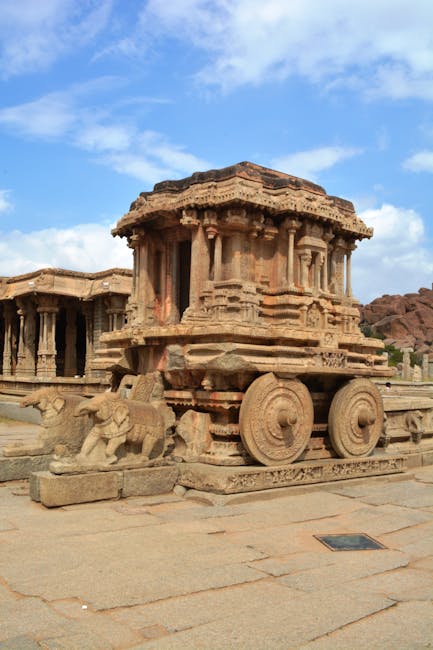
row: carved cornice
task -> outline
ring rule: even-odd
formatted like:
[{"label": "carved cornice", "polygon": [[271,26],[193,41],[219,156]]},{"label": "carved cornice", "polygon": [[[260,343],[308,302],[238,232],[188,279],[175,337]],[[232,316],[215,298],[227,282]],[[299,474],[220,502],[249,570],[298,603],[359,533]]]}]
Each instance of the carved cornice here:
[{"label": "carved cornice", "polygon": [[178,215],[182,212],[185,221],[185,215],[191,210],[236,206],[263,210],[269,215],[287,214],[292,218],[297,215],[310,217],[316,220],[337,225],[341,231],[346,231],[359,239],[372,237],[373,232],[356,215],[352,203],[339,198],[327,195],[323,188],[303,180],[250,163],[241,163],[232,167],[194,175],[181,181],[168,181],[156,185],[153,192],[144,193],[131,205],[131,209],[118,223],[112,234],[123,236],[130,234],[134,226],[156,218],[162,215]]}]

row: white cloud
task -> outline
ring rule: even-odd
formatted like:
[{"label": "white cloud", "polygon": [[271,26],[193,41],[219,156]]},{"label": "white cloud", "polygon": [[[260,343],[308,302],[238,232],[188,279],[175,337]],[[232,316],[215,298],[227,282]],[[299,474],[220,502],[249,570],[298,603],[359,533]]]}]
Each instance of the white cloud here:
[{"label": "white cloud", "polygon": [[370,94],[380,94],[396,98],[413,97],[433,98],[431,79],[433,68],[431,24],[433,20],[433,6],[430,0],[418,0],[414,3],[407,0],[365,0],[361,2],[304,0],[269,0],[265,3],[261,0],[177,0],[171,3],[164,0],[149,0],[142,11],[136,36],[127,39],[129,52],[141,46],[147,49],[150,36],[171,36],[188,42],[205,51],[209,61],[199,72],[199,81],[209,84],[216,84],[225,89],[299,75],[313,82],[331,82],[350,77],[352,83]]},{"label": "white cloud", "polygon": [[[60,140],[94,155],[94,161],[110,167],[119,173],[129,175],[147,183],[152,184],[164,178],[177,178],[210,167],[210,163],[186,151],[183,146],[170,142],[163,134],[148,130],[140,130],[134,122],[133,114],[130,114],[127,120],[117,116],[114,112],[118,106],[103,109],[92,106],[88,96],[97,91],[105,90],[107,84],[120,83],[116,78],[103,78],[75,86],[66,91],[50,93],[33,101],[0,110],[0,126],[21,136],[49,140]],[[152,101],[152,98],[138,98],[129,98],[129,104]]]},{"label": "white cloud", "polygon": [[111,11],[112,0],[31,0],[21,0],[15,3],[8,0],[0,0],[0,77],[6,78],[46,68],[63,55],[79,48],[92,41],[106,25]]},{"label": "white cloud", "polygon": [[26,136],[33,136],[45,138],[63,136],[73,125],[77,119],[73,109],[72,100],[66,96],[60,93],[51,93],[34,101],[6,108],[0,110],[0,123],[13,131]]},{"label": "white cloud", "polygon": [[5,232],[1,234],[0,245],[0,275],[8,276],[20,274],[41,268],[50,267],[62,268],[79,271],[95,272],[113,267],[132,268],[132,254],[125,241],[118,238],[113,238],[110,233],[110,224],[97,224],[87,223],[64,229],[52,228],[25,233],[19,231]]},{"label": "white cloud", "polygon": [[364,240],[354,254],[353,267],[353,282],[354,294],[365,303],[383,294],[402,294],[416,291],[421,287],[430,287],[433,279],[433,252],[426,247],[424,223],[421,217],[415,210],[402,208],[384,203],[380,208],[364,210],[358,214],[368,225],[374,228],[373,240]]},{"label": "white cloud", "polygon": [[3,213],[10,211],[13,207],[12,203],[9,199],[10,194],[10,190],[0,190],[0,214]]},{"label": "white cloud", "polygon": [[407,159],[403,163],[403,168],[415,172],[428,172],[433,173],[433,151],[423,150],[413,155]]},{"label": "white cloud", "polygon": [[75,139],[75,144],[79,147],[91,151],[102,151],[106,150],[117,151],[121,151],[128,150],[132,143],[133,129],[117,124],[106,125],[96,124],[88,124],[78,132]]},{"label": "white cloud", "polygon": [[129,175],[150,184],[153,184],[163,179],[177,178],[211,167],[210,163],[185,151],[183,147],[173,144],[166,139],[164,135],[153,131],[145,131],[138,135],[130,148],[126,151],[107,151],[98,158],[99,162],[114,168],[117,172]]},{"label": "white cloud", "polygon": [[337,146],[327,146],[305,151],[298,152],[273,159],[272,164],[275,168],[292,175],[311,180],[315,180],[318,173],[327,169],[344,160],[352,157],[361,153],[361,149]]}]

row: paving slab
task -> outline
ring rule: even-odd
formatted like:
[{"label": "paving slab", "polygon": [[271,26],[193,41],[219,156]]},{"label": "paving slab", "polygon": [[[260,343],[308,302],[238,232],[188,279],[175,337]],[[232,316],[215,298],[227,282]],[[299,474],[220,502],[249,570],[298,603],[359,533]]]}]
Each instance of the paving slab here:
[{"label": "paving slab", "polygon": [[[425,618],[433,580],[433,517],[419,489],[432,487],[415,473],[397,481],[393,477],[345,483],[344,494],[335,492],[336,485],[308,488],[257,501],[204,503],[184,498],[184,494],[131,497],[123,500],[78,504],[50,510],[24,496],[28,483],[20,481],[0,486],[0,649],[34,650],[35,646],[49,650],[120,650],[146,648],[270,648],[316,648],[371,648],[425,648],[433,639]],[[355,552],[332,552],[313,536],[321,534],[367,532],[387,546],[386,550]],[[376,504],[364,500],[387,494],[392,500]],[[403,504],[420,494],[422,504]],[[399,621],[391,613],[403,605]],[[382,624],[384,644],[374,646],[381,633]],[[354,488],[363,494],[354,496]]]},{"label": "paving slab", "polygon": [[330,588],[340,584],[342,585],[357,578],[365,577],[406,566],[409,562],[408,558],[402,553],[398,551],[379,550],[379,551],[332,552],[335,559],[332,564],[299,571],[286,575],[277,579],[281,582],[292,588],[302,591],[313,592]]},{"label": "paving slab", "polygon": [[261,580],[256,582],[200,592],[190,594],[140,606],[116,609],[113,615],[116,619],[134,628],[152,627],[163,624],[166,633],[173,633],[209,623],[217,620],[233,618],[235,612],[237,617],[241,612],[257,609],[265,601],[279,607],[286,601],[296,597],[296,592],[290,591],[287,587],[268,580]]},{"label": "paving slab", "polygon": [[354,513],[349,513],[339,519],[343,522],[347,524],[348,529],[352,528],[363,532],[372,536],[379,536],[431,521],[431,514],[422,511],[392,504],[386,504],[379,506],[370,506],[358,510]]},{"label": "paving slab", "polygon": [[399,603],[393,607],[353,623],[322,638],[317,639],[310,643],[301,646],[302,650],[363,650],[367,648],[371,650],[420,650],[431,648],[433,644],[433,604],[426,602],[412,602],[410,603]]},{"label": "paving slab", "polygon": [[393,571],[388,571],[363,578],[349,583],[352,589],[360,589],[385,595],[393,600],[400,601],[420,601],[433,599],[433,582],[431,572],[420,569],[414,569],[406,567]]},{"label": "paving slab", "polygon": [[413,473],[414,478],[419,481],[426,483],[433,483],[433,468],[432,466],[428,466],[417,470],[417,471]]},{"label": "paving slab", "polygon": [[223,647],[262,650],[294,648],[320,635],[326,634],[342,626],[391,606],[393,602],[385,598],[371,594],[367,596],[357,594],[355,599],[349,592],[339,591],[329,591],[328,598],[324,598],[324,593],[293,597],[292,592],[288,591],[286,599],[280,599],[278,604],[273,601],[268,602],[264,599],[254,607],[237,612],[230,616],[168,636],[164,636],[139,647],[150,649],[201,648],[219,650]]},{"label": "paving slab", "polygon": [[358,498],[367,503],[375,505],[386,504],[394,504],[403,506],[419,508],[433,506],[433,491],[429,485],[419,481],[407,480],[396,483],[383,484],[380,489],[376,489],[376,486],[340,486],[336,489],[328,488],[328,490],[344,496]]}]

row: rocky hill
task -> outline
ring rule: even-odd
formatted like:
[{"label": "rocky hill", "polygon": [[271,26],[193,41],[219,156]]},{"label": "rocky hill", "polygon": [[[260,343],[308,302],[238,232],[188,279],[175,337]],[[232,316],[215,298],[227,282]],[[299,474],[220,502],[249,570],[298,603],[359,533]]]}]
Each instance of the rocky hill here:
[{"label": "rocky hill", "polygon": [[421,288],[418,293],[414,293],[403,295],[385,295],[374,300],[369,304],[361,307],[361,325],[364,330],[371,328],[373,334],[377,333],[385,337],[385,343],[393,345],[398,348],[410,347],[419,355],[426,353],[433,354],[433,284],[431,289]]}]

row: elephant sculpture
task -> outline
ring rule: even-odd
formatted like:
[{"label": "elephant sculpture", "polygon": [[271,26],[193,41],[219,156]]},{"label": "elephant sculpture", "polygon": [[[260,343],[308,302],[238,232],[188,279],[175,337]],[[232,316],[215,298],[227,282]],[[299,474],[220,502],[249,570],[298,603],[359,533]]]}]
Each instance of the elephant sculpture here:
[{"label": "elephant sculpture", "polygon": [[127,445],[129,451],[139,448],[140,460],[145,461],[163,456],[166,449],[168,435],[175,421],[174,411],[163,401],[141,402],[124,398],[117,392],[107,392],[81,402],[76,411],[77,417],[87,413],[93,417],[93,425],[87,436],[77,457],[78,462],[84,464],[97,464],[110,465],[120,460],[116,454],[121,445]]},{"label": "elephant sculpture", "polygon": [[91,422],[88,415],[84,413],[79,417],[74,417],[76,408],[83,400],[82,396],[74,394],[69,394],[54,387],[44,387],[33,392],[22,399],[20,403],[21,407],[33,406],[41,412],[41,427],[36,441],[31,444],[18,444],[8,445],[3,448],[3,454],[7,456],[42,455],[57,452],[61,455],[74,455],[79,451],[84,439],[90,428]]}]

